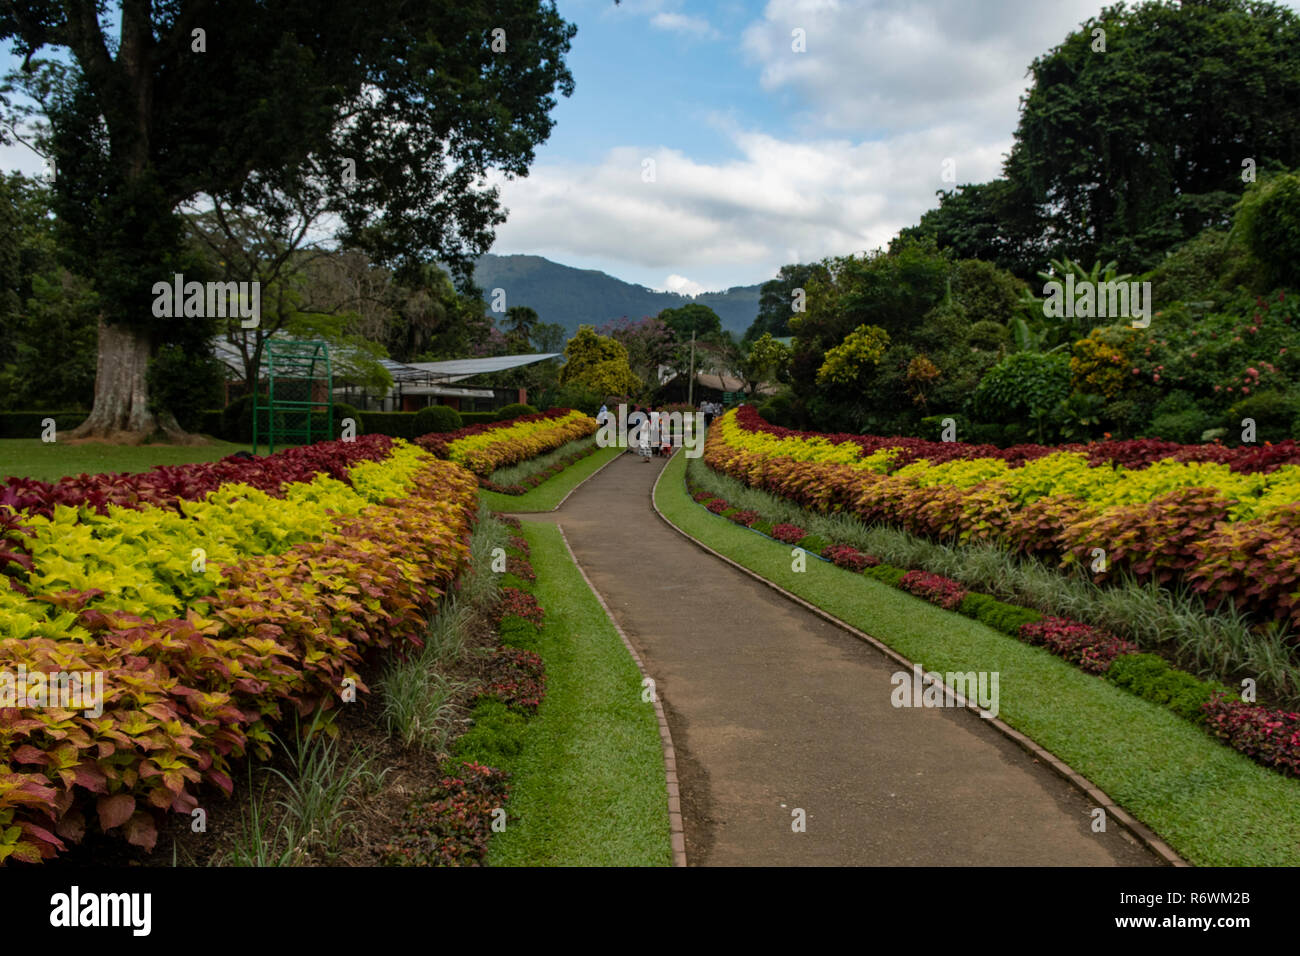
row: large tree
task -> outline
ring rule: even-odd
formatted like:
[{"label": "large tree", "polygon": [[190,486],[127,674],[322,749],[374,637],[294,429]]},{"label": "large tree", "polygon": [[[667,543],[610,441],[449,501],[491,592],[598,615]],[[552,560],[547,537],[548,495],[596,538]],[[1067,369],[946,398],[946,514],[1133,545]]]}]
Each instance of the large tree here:
[{"label": "large tree", "polygon": [[[483,181],[489,168],[524,176],[536,146],[549,135],[555,90],[570,94],[573,82],[563,59],[574,31],[550,4],[530,0],[432,0],[416,4],[395,0],[239,0],[218,4],[205,0],[46,0],[0,5],[0,40],[11,40],[24,65],[16,79],[48,126],[40,141],[58,170],[53,199],[69,269],[93,281],[101,306],[95,406],[80,435],[180,433],[171,414],[151,404],[146,375],[150,357],[167,343],[202,344],[214,329],[202,321],[154,318],[153,285],[183,271],[189,280],[210,278],[187,251],[178,209],[207,195],[250,207],[262,199],[322,191],[346,241],[401,269],[428,260],[447,262],[468,287],[472,260],[490,246],[494,226],[503,220],[496,191]],[[48,47],[62,56],[42,62],[35,55]]]},{"label": "large tree", "polygon": [[[815,275],[825,276],[824,266],[819,263],[782,265],[777,276],[761,285],[758,315],[745,333],[743,342],[747,345],[767,333],[776,338],[782,338],[790,335],[789,320],[806,303],[806,292],[809,280]],[[803,296],[799,295],[798,290],[803,290]]]},{"label": "large tree", "polygon": [[[1158,263],[1164,251],[1209,226],[1226,226],[1243,187],[1243,169],[1300,165],[1300,17],[1284,7],[1256,0],[1163,1],[1108,7],[1030,65],[1031,82],[1006,168],[1007,178],[1036,202],[1053,251],[1087,262],[1117,260],[1123,271],[1141,272]],[[963,255],[987,255],[985,251],[965,248]]]}]

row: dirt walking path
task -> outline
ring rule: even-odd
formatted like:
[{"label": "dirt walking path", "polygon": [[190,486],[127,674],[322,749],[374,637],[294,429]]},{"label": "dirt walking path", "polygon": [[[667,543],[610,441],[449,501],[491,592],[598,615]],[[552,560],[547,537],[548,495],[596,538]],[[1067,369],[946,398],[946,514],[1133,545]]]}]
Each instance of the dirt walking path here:
[{"label": "dirt walking path", "polygon": [[[584,569],[645,662],[663,702],[676,749],[688,861],[692,865],[1154,865],[1161,862],[1113,821],[1104,833],[1092,833],[1089,799],[964,709],[892,707],[890,676],[900,668],[879,652],[692,545],[660,520],[650,505],[650,490],[663,462],[625,454],[585,483],[555,513],[532,516],[532,520],[559,521]],[[798,810],[806,817],[806,831],[795,832]]]}]

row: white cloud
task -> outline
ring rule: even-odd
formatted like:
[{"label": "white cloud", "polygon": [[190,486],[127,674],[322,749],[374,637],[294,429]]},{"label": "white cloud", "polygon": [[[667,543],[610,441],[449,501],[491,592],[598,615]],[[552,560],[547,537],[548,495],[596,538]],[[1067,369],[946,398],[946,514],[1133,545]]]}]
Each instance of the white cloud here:
[{"label": "white cloud", "polygon": [[[1100,0],[1061,0],[1047,5],[1038,0],[1004,0],[998,4],[978,4],[963,0],[933,0],[923,5],[911,0],[770,0],[762,16],[743,31],[740,47],[758,70],[761,87],[794,95],[809,126],[831,129],[886,132],[920,128],[964,117],[971,127],[1003,135],[1015,128],[1019,95],[1027,85],[1026,70],[1032,60],[1058,43],[1083,20],[1100,12]],[[790,32],[797,27],[806,32],[806,52],[793,52]]]},{"label": "white cloud", "polygon": [[[900,228],[914,223],[935,202],[934,191],[951,186],[941,180],[942,161],[954,153],[955,127],[941,126],[877,141],[856,143],[843,138],[789,141],[756,131],[730,130],[737,159],[716,163],[700,162],[675,149],[614,148],[598,163],[536,165],[527,178],[501,182],[503,201],[511,214],[498,231],[495,253],[529,252],[567,261],[611,261],[625,264],[616,274],[642,283],[688,264],[699,291],[765,280],[785,262],[854,253],[885,245]],[[1002,142],[960,154],[956,159],[959,180],[978,182],[996,176],[1009,136]],[[655,160],[655,182],[642,182],[642,160]]]},{"label": "white cloud", "polygon": [[666,277],[662,290],[690,296],[694,296],[710,290],[704,285],[677,274],[673,274]]},{"label": "white cloud", "polygon": [[653,27],[669,31],[682,33],[698,37],[709,38],[718,36],[717,32],[705,19],[674,12],[659,12],[652,16],[650,21]]},{"label": "white cloud", "polygon": [[[528,178],[503,184],[503,197],[511,216],[499,230],[494,252],[534,252],[568,261],[589,261],[634,281],[657,282],[667,271],[691,273],[695,282],[712,288],[764,280],[784,263],[859,252],[882,246],[936,203],[935,191],[997,177],[1012,140],[1028,64],[1101,8],[1100,0],[1009,0],[997,5],[948,0],[772,0],[736,40],[742,55],[755,70],[753,81],[788,109],[794,132],[776,135],[759,127],[740,128],[715,114],[710,122],[729,136],[736,158],[708,163],[664,146],[614,148],[598,163],[535,166]],[[663,28],[690,20],[672,0],[634,0],[632,9]],[[655,159],[656,182],[642,183],[641,159]],[[791,50],[791,30],[805,29],[807,52]],[[947,158],[954,164],[952,180],[941,178]]]}]

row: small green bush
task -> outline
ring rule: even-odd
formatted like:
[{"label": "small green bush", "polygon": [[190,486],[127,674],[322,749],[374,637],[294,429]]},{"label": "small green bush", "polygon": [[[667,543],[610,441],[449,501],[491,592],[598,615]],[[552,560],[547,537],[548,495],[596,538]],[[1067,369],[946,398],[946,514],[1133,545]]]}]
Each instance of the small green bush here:
[{"label": "small green bush", "polygon": [[965,616],[976,619],[993,629],[1017,637],[1023,624],[1036,622],[1042,619],[1042,615],[1031,609],[1002,602],[987,595],[978,593],[968,593],[957,610]]},{"label": "small green bush", "polygon": [[906,571],[886,564],[881,564],[877,566],[866,568],[862,573],[866,576],[873,578],[893,587],[898,587],[902,577],[906,574]]},{"label": "small green bush", "polygon": [[1204,431],[1213,425],[1212,417],[1201,409],[1187,392],[1175,390],[1159,402],[1153,409],[1149,436],[1182,443],[1197,443]]},{"label": "small green bush", "polygon": [[397,438],[410,439],[419,436],[413,432],[415,417],[415,412],[391,412],[365,411],[366,434],[380,434]]},{"label": "small green bush", "polygon": [[538,410],[531,405],[518,403],[514,403],[505,406],[496,412],[496,421],[504,421],[527,415],[531,415],[536,414]]},{"label": "small green bush", "polygon": [[1253,394],[1233,405],[1229,411],[1230,418],[1226,424],[1230,433],[1240,434],[1242,420],[1246,418],[1254,419],[1256,427],[1256,441],[1261,444],[1266,440],[1277,442],[1291,436],[1293,419],[1296,415],[1297,402],[1284,392],[1273,389]]},{"label": "small green bush", "polygon": [[508,646],[530,649],[534,647],[540,639],[540,629],[534,623],[516,615],[506,615],[501,620],[498,629],[502,642]]},{"label": "small green bush", "polygon": [[456,758],[462,762],[500,767],[504,758],[517,755],[522,751],[526,729],[526,720],[522,715],[509,709],[502,701],[494,698],[483,698],[471,713],[472,727],[457,739],[453,747]]},{"label": "small green bush", "polygon": [[413,426],[415,438],[430,433],[445,433],[455,431],[463,427],[462,418],[457,410],[446,405],[439,404],[427,406],[414,413]]},{"label": "small green bush", "polygon": [[1167,707],[1183,718],[1199,723],[1204,719],[1201,705],[1209,701],[1221,686],[1203,681],[1185,672],[1174,669],[1162,658],[1154,654],[1144,653],[1119,656],[1114,660],[1105,675],[1106,679],[1147,700]]},{"label": "small green bush", "polygon": [[830,545],[829,541],[823,537],[813,534],[808,534],[797,542],[797,546],[809,552],[819,555]]},{"label": "small green bush", "polygon": [[988,320],[982,320],[974,323],[970,326],[967,337],[970,347],[985,351],[995,352],[1002,347],[1010,344],[1011,336],[1008,328],[999,322]]},{"label": "small green bush", "polygon": [[774,526],[772,522],[760,519],[749,525],[752,529],[766,535],[771,536]]}]

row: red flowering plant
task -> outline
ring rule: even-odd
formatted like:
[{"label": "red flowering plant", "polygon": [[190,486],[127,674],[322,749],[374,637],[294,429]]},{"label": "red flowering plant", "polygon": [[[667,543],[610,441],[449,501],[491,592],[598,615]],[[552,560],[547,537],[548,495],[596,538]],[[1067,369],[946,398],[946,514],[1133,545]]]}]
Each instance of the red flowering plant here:
[{"label": "red flowering plant", "polygon": [[1122,655],[1139,653],[1139,648],[1133,642],[1121,639],[1098,628],[1059,617],[1048,617],[1036,622],[1022,624],[1019,632],[1020,638],[1030,644],[1041,646],[1090,673],[1099,674],[1106,672],[1115,658]]},{"label": "red flowering plant", "polygon": [[760,516],[758,512],[753,510],[739,510],[728,516],[729,520],[746,527],[751,526],[755,521],[759,520]]},{"label": "red flowering plant", "polygon": [[913,594],[923,598],[947,610],[954,610],[960,605],[968,593],[958,582],[940,575],[915,570],[907,572],[900,580],[899,586]]},{"label": "red flowering plant", "polygon": [[1261,763],[1291,775],[1300,776],[1300,713],[1274,710],[1217,693],[1214,698],[1204,704],[1205,725],[1210,732],[1244,754]]},{"label": "red flowering plant", "polygon": [[732,506],[722,498],[715,498],[707,503],[706,507],[712,514],[721,514]]},{"label": "red flowering plant", "polygon": [[395,841],[384,847],[385,864],[399,866],[481,866],[486,859],[494,812],[504,805],[509,795],[508,775],[503,771],[473,763],[464,763],[454,775],[442,778],[430,792],[410,805],[405,814],[402,831]]},{"label": "red flowering plant", "polygon": [[543,626],[544,611],[534,596],[517,588],[507,586],[501,589],[501,598],[496,610],[497,622],[508,616],[515,616],[527,620],[539,627]]},{"label": "red flowering plant", "polygon": [[838,566],[856,572],[860,572],[866,568],[879,565],[880,561],[877,557],[860,551],[852,546],[836,544],[823,549],[822,556],[830,560]]},{"label": "red flowering plant", "polygon": [[772,536],[778,540],[788,544],[795,544],[800,540],[807,536],[807,532],[802,528],[790,523],[777,523],[772,530]]},{"label": "red flowering plant", "polygon": [[484,685],[474,699],[489,697],[496,698],[509,707],[531,713],[536,713],[545,694],[545,677],[543,660],[535,652],[515,648],[499,648],[488,662],[488,675]]}]

